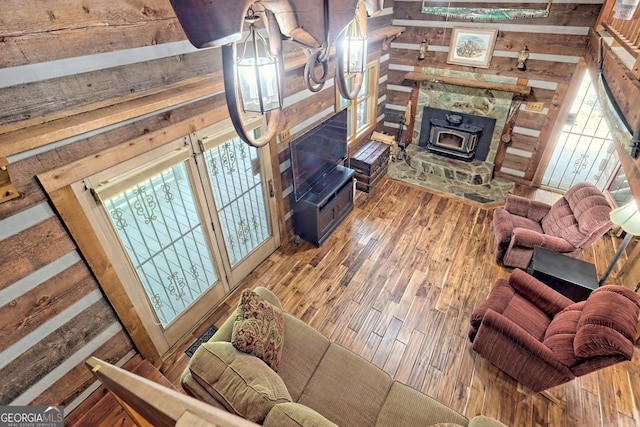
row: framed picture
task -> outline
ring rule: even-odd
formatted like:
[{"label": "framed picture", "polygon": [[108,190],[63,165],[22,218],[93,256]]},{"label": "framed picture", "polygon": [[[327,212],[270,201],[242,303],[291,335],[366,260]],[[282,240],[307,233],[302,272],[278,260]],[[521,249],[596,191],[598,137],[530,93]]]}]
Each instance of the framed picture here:
[{"label": "framed picture", "polygon": [[447,63],[461,65],[483,68],[488,68],[492,57],[497,35],[497,30],[486,30],[482,29],[453,27],[453,30]]}]

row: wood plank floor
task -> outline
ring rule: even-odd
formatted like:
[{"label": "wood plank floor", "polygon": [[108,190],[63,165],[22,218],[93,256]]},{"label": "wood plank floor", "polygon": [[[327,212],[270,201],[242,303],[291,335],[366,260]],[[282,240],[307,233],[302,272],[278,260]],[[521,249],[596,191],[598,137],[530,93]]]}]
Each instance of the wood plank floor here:
[{"label": "wood plank floor", "polygon": [[[285,308],[329,337],[379,366],[398,380],[425,392],[469,417],[479,414],[495,417],[510,426],[636,426],[640,424],[640,356],[637,345],[633,361],[605,369],[549,390],[561,403],[556,404],[526,389],[473,352],[467,337],[468,319],[473,308],[485,298],[495,280],[509,275],[512,270],[499,265],[494,258],[490,233],[492,210],[434,193],[385,177],[370,194],[357,192],[355,209],[320,248],[307,244],[285,243],[245,280],[192,336],[187,338],[165,362],[160,371],[179,388],[179,378],[188,361],[184,351],[211,323],[220,324],[236,306],[241,289],[261,285],[273,290],[281,299]],[[620,240],[605,235],[581,257],[595,263],[599,274],[604,271]],[[550,202],[557,196],[549,193],[532,192],[517,186],[516,193]]]}]

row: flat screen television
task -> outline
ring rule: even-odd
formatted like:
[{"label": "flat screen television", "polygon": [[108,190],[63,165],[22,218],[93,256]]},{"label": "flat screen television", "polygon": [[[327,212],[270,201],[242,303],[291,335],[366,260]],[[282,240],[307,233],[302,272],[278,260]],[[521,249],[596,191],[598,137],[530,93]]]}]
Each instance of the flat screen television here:
[{"label": "flat screen television", "polygon": [[299,200],[321,182],[323,177],[330,173],[340,162],[344,163],[347,157],[347,110],[342,110],[294,139],[290,144],[295,200]]}]

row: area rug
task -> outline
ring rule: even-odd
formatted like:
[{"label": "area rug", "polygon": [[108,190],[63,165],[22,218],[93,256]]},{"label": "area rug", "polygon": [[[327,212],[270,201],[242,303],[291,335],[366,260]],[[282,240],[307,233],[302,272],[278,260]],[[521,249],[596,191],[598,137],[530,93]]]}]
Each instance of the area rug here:
[{"label": "area rug", "polygon": [[435,192],[440,193],[462,199],[488,208],[500,205],[504,203],[506,195],[512,193],[515,185],[512,181],[495,177],[487,184],[473,185],[427,173],[412,167],[404,160],[398,160],[390,162],[387,173],[389,177],[426,188]]},{"label": "area rug", "polygon": [[188,357],[192,357],[192,356],[201,344],[208,341],[215,333],[219,329],[214,325],[212,325],[185,351]]}]

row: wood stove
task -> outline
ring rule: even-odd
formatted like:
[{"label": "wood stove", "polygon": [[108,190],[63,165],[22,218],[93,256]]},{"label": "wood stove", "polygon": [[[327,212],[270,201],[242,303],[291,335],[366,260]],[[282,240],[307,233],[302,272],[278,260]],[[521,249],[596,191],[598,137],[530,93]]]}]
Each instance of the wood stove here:
[{"label": "wood stove", "polygon": [[431,126],[429,137],[426,146],[429,151],[451,157],[467,161],[471,160],[475,157],[475,153],[478,141],[483,129],[481,127],[463,123],[460,115],[453,114],[447,116],[447,120],[441,120],[432,118],[430,121]]},{"label": "wood stove", "polygon": [[495,119],[481,116],[432,108],[424,106],[419,144],[430,152],[458,160],[467,161],[477,160],[484,161],[489,149],[495,125]]}]

